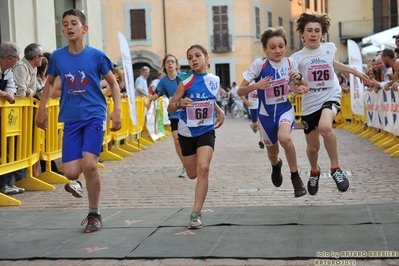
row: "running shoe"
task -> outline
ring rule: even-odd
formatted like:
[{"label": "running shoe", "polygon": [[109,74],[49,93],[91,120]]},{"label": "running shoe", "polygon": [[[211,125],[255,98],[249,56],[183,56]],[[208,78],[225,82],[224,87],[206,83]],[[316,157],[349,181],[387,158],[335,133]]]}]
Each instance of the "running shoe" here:
[{"label": "running shoe", "polygon": [[89,213],[87,217],[81,222],[81,226],[83,226],[87,221],[87,224],[85,229],[85,233],[90,233],[95,232],[101,230],[102,226],[102,222],[101,215],[96,213]]},{"label": "running shoe", "polygon": [[318,191],[319,184],[319,180],[321,171],[321,169],[319,166],[319,171],[318,175],[313,176],[312,173],[312,171],[310,171],[310,175],[307,186],[309,194],[311,195],[315,195]]},{"label": "running shoe", "polygon": [[278,164],[277,165],[279,169],[278,171],[274,171],[273,168],[273,164],[272,166],[272,170],[271,179],[274,186],[279,187],[280,187],[283,181],[283,178],[281,172],[282,163],[283,163],[281,159],[279,157],[278,162]]},{"label": "running shoe", "polygon": [[264,149],[264,143],[262,141],[259,141],[258,145],[259,143],[259,148],[262,149]]},{"label": "running shoe", "polygon": [[185,166],[183,166],[183,168],[181,172],[178,177],[181,178],[183,178],[187,176],[185,168]]},{"label": "running shoe", "polygon": [[74,197],[78,198],[82,198],[83,194],[83,190],[81,185],[76,181],[72,181],[71,183],[65,184],[65,186],[64,187],[67,192],[71,193]]},{"label": "running shoe", "polygon": [[256,133],[257,133],[258,129],[258,126],[255,126],[251,124],[249,125],[253,132]]},{"label": "running shoe", "polygon": [[303,196],[307,194],[307,192],[301,179],[298,174],[298,176],[291,180],[294,188],[294,195],[295,197],[299,197]]},{"label": "running shoe", "polygon": [[190,221],[188,227],[190,229],[201,229],[203,226],[202,221],[202,217],[201,212],[193,211],[190,215]]},{"label": "running shoe", "polygon": [[346,177],[342,170],[339,167],[332,172],[331,171],[331,175],[335,182],[339,191],[343,192],[347,191],[350,187],[350,185],[349,181]]}]

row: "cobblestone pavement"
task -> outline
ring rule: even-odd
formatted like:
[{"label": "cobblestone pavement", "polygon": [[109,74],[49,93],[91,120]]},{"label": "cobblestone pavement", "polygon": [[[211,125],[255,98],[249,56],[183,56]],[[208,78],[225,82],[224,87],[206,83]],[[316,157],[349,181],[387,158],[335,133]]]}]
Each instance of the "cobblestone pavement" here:
[{"label": "cobblestone pavement", "polygon": [[[219,206],[256,206],[327,205],[342,205],[388,203],[398,202],[398,158],[391,158],[367,139],[363,139],[345,129],[336,129],[341,166],[351,180],[351,189],[345,193],[339,193],[333,180],[329,177],[328,170],[330,166],[328,156],[322,146],[318,162],[322,170],[319,193],[315,196],[306,196],[296,199],[293,195],[293,190],[289,180],[289,171],[282,148],[280,153],[284,163],[283,170],[284,182],[280,188],[275,188],[270,181],[270,164],[265,150],[258,147],[259,135],[253,133],[249,126],[249,121],[243,119],[235,119],[228,117],[222,127],[216,131],[216,147],[210,170],[209,189],[204,208]],[[195,182],[186,178],[177,178],[182,168],[174,151],[172,136],[120,161],[105,161],[105,168],[100,169],[103,182],[101,201],[101,209],[179,207],[192,207]],[[307,260],[273,260],[251,259],[245,260],[209,259],[114,260],[40,260],[0,261],[0,265],[47,265],[51,266],[90,265],[143,265],[147,266],[182,265],[233,265],[315,265],[315,259]],[[63,190],[63,185],[56,185],[56,191],[45,191],[27,192],[14,197],[22,201],[22,206],[0,208],[4,211],[82,209],[87,209],[87,195],[82,199],[74,198]],[[302,130],[293,130],[292,135],[297,151],[298,162],[303,180],[307,181],[309,166],[306,155],[306,144]],[[399,259],[385,259],[383,260],[355,260],[356,265],[399,265]],[[80,221],[76,221],[78,227]]]}]

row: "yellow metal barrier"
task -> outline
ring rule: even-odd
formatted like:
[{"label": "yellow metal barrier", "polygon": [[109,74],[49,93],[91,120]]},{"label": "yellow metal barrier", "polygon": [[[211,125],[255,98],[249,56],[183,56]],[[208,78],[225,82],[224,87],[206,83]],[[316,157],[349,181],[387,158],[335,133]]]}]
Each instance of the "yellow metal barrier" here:
[{"label": "yellow metal barrier", "polygon": [[302,108],[302,94],[298,94],[294,96],[291,94],[289,94],[288,97],[294,109],[295,116],[296,120],[296,123],[301,123],[300,120],[302,112],[301,110]]},{"label": "yellow metal barrier", "polygon": [[[109,123],[108,123],[104,134],[103,145],[103,151],[101,152],[99,157],[104,160],[123,160],[123,157],[109,150],[108,145],[108,144],[112,142],[112,134],[111,130],[110,130],[112,126],[111,122]],[[113,107],[113,102],[111,98],[107,97],[107,111],[108,116],[112,113]]]},{"label": "yellow metal barrier", "polygon": [[[35,126],[35,118],[39,101],[33,98],[17,98],[14,104],[9,104],[7,101],[0,99],[0,121],[1,125],[0,138],[0,175],[2,175],[27,168],[27,177],[17,182],[15,184],[27,190],[53,190],[56,188],[48,183],[67,183],[71,181],[56,173],[51,171],[51,161],[62,157],[63,123],[58,123],[59,105],[59,99],[50,99],[47,105],[46,109],[48,117],[48,129],[45,131],[40,129]],[[104,136],[103,144],[104,150],[99,157],[106,160],[122,160],[124,156],[133,156],[131,152],[144,150],[147,145],[153,143],[141,137],[145,124],[145,106],[144,99],[140,97],[136,97],[136,103],[137,125],[133,124],[130,115],[129,103],[127,99],[121,99],[121,109],[122,129],[116,132],[110,132],[112,122],[108,124]],[[21,205],[22,202],[4,194],[0,193],[0,206],[11,205]],[[46,169],[36,177],[32,176],[32,167],[40,159],[46,161]],[[108,99],[108,115],[113,109],[113,103],[112,99]],[[112,140],[115,141],[115,147],[109,152],[108,145]],[[162,102],[159,101],[162,112]],[[124,144],[118,145],[123,140]]]},{"label": "yellow metal barrier", "polygon": [[[121,107],[121,129],[115,132],[111,132],[112,139],[114,143],[113,142],[114,147],[110,151],[120,156],[133,156],[133,154],[127,150],[125,149],[128,148],[129,144],[125,145],[125,147],[124,149],[119,146],[119,142],[123,140],[124,141],[128,140],[129,132],[129,124],[130,116],[129,107],[127,99],[121,99],[120,105]],[[108,105],[108,110],[113,110],[113,104],[112,100],[109,106]],[[112,125],[112,120],[109,124],[109,127],[113,126]]]},{"label": "yellow metal barrier", "polygon": [[[0,146],[1,157],[0,162],[0,175],[2,175],[27,168],[27,176],[23,179],[15,184],[28,190],[54,190],[55,187],[32,176],[32,165],[36,163],[39,159],[40,141],[41,137],[39,129],[34,124],[34,118],[38,104],[37,100],[33,98],[17,98],[14,104],[10,104],[4,100],[0,100],[0,117],[1,121]],[[5,195],[0,192],[0,205],[21,205],[21,202]]]},{"label": "yellow metal barrier", "polygon": [[145,149],[147,145],[152,144],[140,137],[142,133],[145,126],[145,105],[144,98],[140,97],[136,97],[136,107],[137,125],[134,125],[132,121],[131,122],[129,126],[129,134],[130,138],[129,140],[129,144],[140,149]]},{"label": "yellow metal barrier", "polygon": [[71,182],[67,178],[51,170],[51,160],[58,159],[62,157],[62,150],[63,128],[63,123],[58,122],[59,108],[59,98],[55,99],[50,99],[47,104],[46,109],[48,117],[48,127],[46,131],[39,129],[40,135],[40,159],[46,161],[46,169],[42,169],[42,173],[35,177],[47,183],[54,184],[65,184]]}]

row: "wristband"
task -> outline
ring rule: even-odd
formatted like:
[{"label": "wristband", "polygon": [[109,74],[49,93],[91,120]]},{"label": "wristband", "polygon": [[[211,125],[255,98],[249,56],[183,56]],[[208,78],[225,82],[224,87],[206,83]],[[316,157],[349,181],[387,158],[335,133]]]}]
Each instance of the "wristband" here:
[{"label": "wristband", "polygon": [[301,73],[298,72],[297,74],[301,77],[298,79],[297,80],[299,81],[303,79],[303,75],[302,77]]},{"label": "wristband", "polygon": [[176,103],[176,107],[179,109],[181,109],[181,99]]}]

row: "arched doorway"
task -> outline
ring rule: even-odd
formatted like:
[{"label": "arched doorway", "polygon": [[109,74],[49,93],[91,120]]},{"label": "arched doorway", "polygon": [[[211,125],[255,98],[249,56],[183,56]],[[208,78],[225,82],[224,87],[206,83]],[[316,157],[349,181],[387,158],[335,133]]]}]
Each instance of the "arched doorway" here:
[{"label": "arched doorway", "polygon": [[161,58],[153,52],[144,50],[134,50],[136,51],[131,51],[131,57],[134,77],[134,81],[136,78],[140,76],[140,71],[141,67],[146,66],[150,68],[150,75],[147,81],[148,85],[150,85],[152,80],[156,79],[157,77],[158,72],[160,72],[162,68],[162,58]]}]

